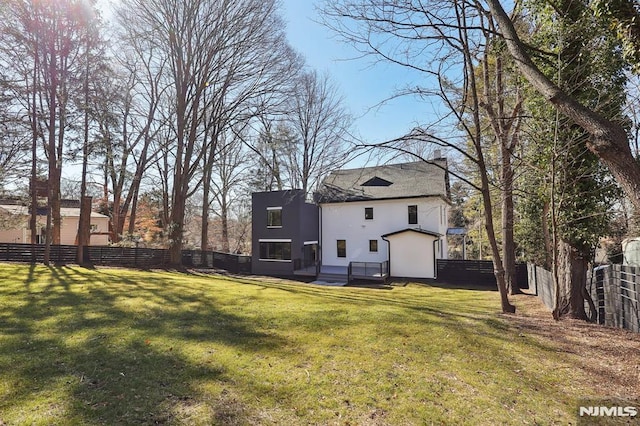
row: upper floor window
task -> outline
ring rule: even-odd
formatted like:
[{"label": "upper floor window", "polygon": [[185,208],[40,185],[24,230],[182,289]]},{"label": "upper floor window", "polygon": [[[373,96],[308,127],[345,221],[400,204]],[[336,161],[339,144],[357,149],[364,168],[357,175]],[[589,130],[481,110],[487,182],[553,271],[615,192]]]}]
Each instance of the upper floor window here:
[{"label": "upper floor window", "polygon": [[418,210],[417,205],[409,205],[408,208],[408,223],[411,224],[418,224]]},{"label": "upper floor window", "polygon": [[267,226],[270,228],[282,227],[282,207],[267,207]]},{"label": "upper floor window", "polygon": [[368,220],[372,220],[373,218],[373,207],[365,207],[365,219]]}]

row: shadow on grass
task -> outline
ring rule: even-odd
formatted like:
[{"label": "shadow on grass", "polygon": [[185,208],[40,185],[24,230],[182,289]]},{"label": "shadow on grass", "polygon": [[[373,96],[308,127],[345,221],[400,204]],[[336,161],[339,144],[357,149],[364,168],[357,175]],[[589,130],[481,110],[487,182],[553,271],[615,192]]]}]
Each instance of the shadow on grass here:
[{"label": "shadow on grass", "polygon": [[[370,417],[348,417],[354,408],[344,409],[344,400],[370,394],[369,404],[393,410],[392,401],[412,400],[411,409],[438,401],[434,389],[446,395],[449,389],[465,390],[459,383],[468,384],[472,391],[445,408],[455,414],[462,410],[456,404],[467,404],[470,416],[476,405],[490,403],[490,409],[517,410],[531,398],[548,398],[558,404],[567,398],[554,383],[563,379],[543,375],[529,365],[533,359],[544,359],[555,350],[519,334],[512,324],[496,315],[499,303],[484,292],[459,292],[446,287],[394,289],[384,292],[367,288],[338,288],[220,276],[209,277],[162,273],[141,274],[128,271],[40,267],[26,273],[26,281],[0,288],[0,320],[9,326],[0,333],[0,368],[12,383],[0,400],[0,414],[20,405],[24,411],[39,405],[38,413],[50,412],[52,416],[42,422],[57,423],[62,419],[81,424],[147,424],[188,423],[190,411],[215,424],[252,424],[252,412],[230,403],[231,409],[217,410],[215,399],[224,396],[227,386],[245,401],[277,400],[288,413],[306,402],[294,399],[313,392],[315,401],[306,403],[309,411],[319,411],[319,400],[331,416],[339,411],[345,423],[359,424]],[[231,348],[251,373],[239,377],[232,362],[218,357],[220,345]],[[301,422],[323,424],[335,422],[335,417],[316,417]],[[330,333],[337,336],[326,340],[328,347],[321,347],[317,340]],[[517,386],[542,390],[535,394],[517,392]],[[227,296],[218,300],[216,286]],[[287,297],[262,291],[276,290]],[[267,381],[260,374],[274,374]]]},{"label": "shadow on grass", "polygon": [[[222,310],[198,291],[166,287],[167,280],[151,276],[140,282],[116,271],[98,272],[78,268],[52,267],[31,267],[21,280],[15,276],[0,289],[1,319],[3,326],[0,335],[0,368],[8,391],[0,399],[0,413],[13,412],[17,423],[32,423],[29,411],[47,405],[51,418],[37,421],[57,423],[62,418],[85,424],[169,424],[177,412],[200,411],[210,409],[196,406],[204,399],[197,384],[206,381],[219,381],[225,379],[224,364],[216,360],[216,348],[222,345],[244,351],[270,350],[285,345],[280,337],[259,332],[245,319]],[[178,342],[187,342],[188,350],[200,353],[185,353]],[[215,420],[215,413],[208,413],[209,418]]]}]

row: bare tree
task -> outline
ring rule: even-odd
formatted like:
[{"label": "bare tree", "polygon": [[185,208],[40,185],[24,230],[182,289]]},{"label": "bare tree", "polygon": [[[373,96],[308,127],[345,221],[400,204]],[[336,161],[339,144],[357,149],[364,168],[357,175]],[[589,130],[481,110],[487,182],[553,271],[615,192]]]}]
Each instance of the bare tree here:
[{"label": "bare tree", "polygon": [[[260,94],[271,90],[287,77],[289,47],[286,43],[282,23],[277,14],[276,2],[252,0],[228,1],[199,0],[188,2],[173,0],[126,0],[118,13],[122,23],[133,37],[147,38],[167,55],[169,67],[167,76],[174,89],[175,146],[172,150],[175,156],[171,181],[172,188],[168,229],[170,244],[170,257],[173,264],[180,264],[186,201],[190,194],[194,193],[202,179],[192,182],[201,169],[203,158],[212,139],[203,137],[207,114],[222,107],[222,111],[243,104],[249,109],[252,100]],[[224,119],[229,115],[222,113],[215,116]]]},{"label": "bare tree", "polygon": [[152,43],[143,38],[130,38],[125,31],[113,51],[114,63],[112,77],[99,87],[101,98],[99,115],[102,153],[105,158],[104,164],[105,172],[108,176],[113,197],[111,213],[112,229],[111,241],[118,242],[125,233],[125,223],[127,215],[130,211],[128,232],[131,233],[135,222],[135,208],[129,208],[136,205],[143,175],[158,153],[153,141],[164,122],[159,112],[167,86],[163,73],[167,60]]},{"label": "bare tree", "polygon": [[343,101],[328,75],[320,75],[315,71],[309,71],[302,74],[298,80],[285,121],[292,132],[291,138],[286,145],[286,166],[291,187],[302,189],[307,194],[333,169],[338,168],[347,163],[351,158],[348,140],[352,119],[343,106]]},{"label": "bare tree", "polygon": [[511,294],[519,293],[516,271],[516,251],[514,235],[514,196],[515,174],[512,162],[515,150],[518,145],[522,120],[523,99],[520,84],[514,76],[509,67],[505,65],[504,55],[500,50],[501,40],[495,38],[495,32],[493,20],[488,20],[488,27],[484,32],[487,40],[481,62],[483,93],[481,104],[497,141],[500,152],[500,176],[502,239],[502,251],[505,270],[505,277],[506,285]]},{"label": "bare tree", "polygon": [[[435,83],[433,88],[417,87],[406,88],[405,93],[425,97],[436,96],[450,114],[439,122],[440,127],[446,123],[450,128],[463,129],[462,142],[457,145],[448,139],[423,129],[416,129],[398,141],[419,140],[454,149],[475,166],[480,182],[472,185],[479,190],[482,197],[485,217],[485,228],[489,239],[497,284],[500,293],[503,312],[515,312],[515,307],[509,301],[502,258],[495,233],[487,163],[485,157],[480,107],[481,99],[481,89],[476,72],[479,63],[478,58],[485,42],[482,30],[487,27],[482,11],[464,1],[453,0],[444,2],[384,0],[344,0],[336,2],[326,2],[324,9],[328,25],[367,55],[424,73]],[[472,146],[469,150],[466,146],[467,142]],[[425,56],[429,51],[435,54]]]},{"label": "bare tree", "polygon": [[[32,135],[39,135],[41,125],[48,168],[48,191],[49,211],[47,218],[47,236],[45,252],[45,263],[49,262],[50,244],[59,244],[61,223],[60,208],[60,182],[64,150],[68,142],[66,132],[70,128],[75,97],[75,93],[81,91],[84,72],[83,54],[88,46],[86,42],[90,29],[96,27],[97,15],[91,8],[79,1],[71,0],[49,3],[12,0],[2,9],[4,22],[11,24],[3,30],[13,46],[19,46],[16,52],[32,61],[34,71],[31,88],[37,94],[31,98]],[[36,118],[39,123],[35,125]]]},{"label": "bare tree", "polygon": [[[250,164],[247,158],[246,148],[241,139],[234,132],[228,131],[225,136],[216,155],[216,160],[213,169],[211,184],[214,190],[212,192],[213,196],[212,203],[207,207],[213,210],[220,220],[221,225],[220,242],[222,251],[227,252],[231,251],[230,238],[230,221],[235,204],[241,199],[247,172]],[[202,238],[209,236],[203,232]]]}]

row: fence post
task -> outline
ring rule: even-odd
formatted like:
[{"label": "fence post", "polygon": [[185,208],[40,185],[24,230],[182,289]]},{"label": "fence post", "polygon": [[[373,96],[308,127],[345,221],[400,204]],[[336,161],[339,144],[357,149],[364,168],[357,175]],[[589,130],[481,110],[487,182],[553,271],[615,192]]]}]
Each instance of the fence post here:
[{"label": "fence post", "polygon": [[632,324],[633,326],[632,331],[635,331],[636,333],[640,333],[640,293],[637,292],[640,287],[638,284],[638,275],[633,276],[633,292],[635,295],[635,302],[632,306],[632,309],[635,305],[635,311],[633,312],[635,319]]}]

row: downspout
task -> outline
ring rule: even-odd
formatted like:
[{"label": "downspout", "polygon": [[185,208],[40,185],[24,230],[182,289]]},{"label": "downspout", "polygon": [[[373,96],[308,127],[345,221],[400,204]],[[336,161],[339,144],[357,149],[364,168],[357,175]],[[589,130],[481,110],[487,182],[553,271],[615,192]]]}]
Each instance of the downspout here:
[{"label": "downspout", "polygon": [[319,233],[318,238],[318,250],[317,254],[318,258],[316,264],[316,280],[320,274],[321,270],[322,262],[322,254],[323,250],[322,237],[322,208],[320,204],[318,204],[318,215],[319,213],[318,228]]},{"label": "downspout", "polygon": [[436,238],[438,239],[434,239],[433,244],[433,255],[434,275],[434,279],[437,279],[437,264],[436,247],[436,243],[439,243],[440,239],[441,238]]},{"label": "downspout", "polygon": [[387,268],[388,268],[387,273],[390,278],[391,263],[390,254],[390,242],[385,236],[381,236],[382,239],[387,242],[388,254],[388,258],[387,263],[388,261]]}]

